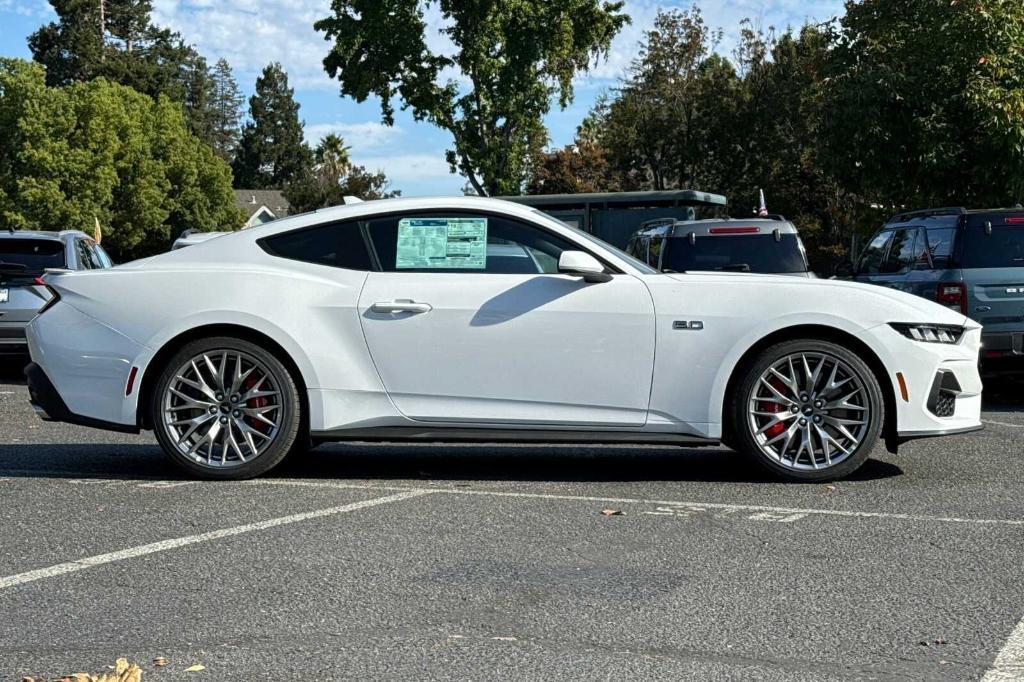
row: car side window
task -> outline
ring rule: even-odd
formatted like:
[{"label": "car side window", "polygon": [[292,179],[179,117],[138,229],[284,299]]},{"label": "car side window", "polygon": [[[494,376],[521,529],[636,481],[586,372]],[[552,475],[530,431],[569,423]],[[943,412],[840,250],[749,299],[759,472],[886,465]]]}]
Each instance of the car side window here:
[{"label": "car side window", "polygon": [[649,254],[648,263],[650,266],[655,268],[660,269],[661,263],[661,254],[665,239],[664,237],[659,235],[651,238],[648,254]]},{"label": "car side window", "polygon": [[97,258],[101,265],[99,266],[105,269],[113,267],[113,261],[102,247],[98,243],[92,248]]},{"label": "car side window", "polygon": [[91,251],[85,239],[76,239],[75,244],[77,259],[79,264],[79,268],[84,270],[96,268]]},{"label": "car side window", "polygon": [[500,216],[454,212],[409,214],[371,219],[365,223],[378,263],[384,272],[469,272],[499,274],[554,274],[558,272],[558,260],[564,250],[579,250],[577,246],[537,226]]},{"label": "car side window", "polygon": [[316,226],[276,235],[266,238],[260,242],[261,246],[272,255],[293,260],[347,269],[368,271],[373,269],[367,245],[358,221],[349,221]]},{"label": "car side window", "polygon": [[865,249],[861,256],[857,269],[857,274],[878,274],[889,243],[892,237],[892,231],[882,231],[874,237]]},{"label": "car side window", "polygon": [[956,228],[952,227],[946,227],[942,228],[935,228],[927,230],[927,248],[931,255],[932,262],[935,269],[944,269],[948,267],[952,256],[954,237],[955,239]]},{"label": "car side window", "polygon": [[880,272],[886,274],[905,274],[913,268],[917,260],[916,244],[917,228],[900,228],[893,231],[889,248],[880,268]]}]

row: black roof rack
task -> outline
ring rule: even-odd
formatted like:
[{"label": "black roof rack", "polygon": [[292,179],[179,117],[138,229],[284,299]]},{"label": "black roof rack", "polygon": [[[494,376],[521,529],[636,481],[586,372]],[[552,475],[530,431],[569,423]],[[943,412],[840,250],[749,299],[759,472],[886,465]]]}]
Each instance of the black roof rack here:
[{"label": "black roof rack", "polygon": [[949,215],[962,215],[967,213],[966,207],[941,207],[939,208],[924,209],[904,212],[895,215],[887,222],[905,222],[915,218],[920,218]]}]

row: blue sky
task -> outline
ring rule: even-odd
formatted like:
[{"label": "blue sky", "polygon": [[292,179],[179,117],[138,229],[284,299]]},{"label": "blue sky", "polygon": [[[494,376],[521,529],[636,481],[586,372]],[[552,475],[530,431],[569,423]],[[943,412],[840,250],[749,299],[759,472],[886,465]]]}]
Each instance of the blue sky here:
[{"label": "blue sky", "polygon": [[[341,134],[352,147],[352,160],[373,169],[384,169],[394,186],[408,196],[461,193],[465,179],[449,173],[442,154],[451,141],[449,134],[399,111],[393,129],[380,125],[379,104],[372,99],[361,104],[339,96],[337,86],[324,72],[321,63],[329,45],[312,28],[313,22],[329,14],[330,0],[154,0],[154,20],[179,32],[211,62],[222,56],[232,64],[239,84],[248,96],[260,70],[270,61],[280,61],[289,74],[306,126],[306,134],[312,143],[331,131]],[[577,80],[575,101],[563,112],[555,108],[546,119],[553,146],[571,143],[577,125],[600,93],[615,86],[625,71],[645,30],[650,27],[658,8],[689,7],[691,2],[650,2],[643,0],[626,0],[626,11],[634,21],[618,35],[607,58]],[[739,21],[747,16],[764,27],[798,27],[808,21],[821,22],[841,13],[842,0],[708,0],[699,3],[709,24],[726,31],[720,51],[730,52],[737,36]],[[0,0],[0,55],[29,58],[26,36],[55,16],[46,0]],[[445,49],[444,40],[437,35],[441,18],[429,16],[434,49]]]}]

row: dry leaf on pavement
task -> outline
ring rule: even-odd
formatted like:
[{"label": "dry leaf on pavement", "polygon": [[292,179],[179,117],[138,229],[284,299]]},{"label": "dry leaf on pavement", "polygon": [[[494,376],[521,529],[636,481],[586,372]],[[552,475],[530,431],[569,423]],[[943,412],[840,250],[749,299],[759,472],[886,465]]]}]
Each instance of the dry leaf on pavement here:
[{"label": "dry leaf on pavement", "polygon": [[185,669],[185,672],[198,672],[204,670],[205,666],[201,664],[195,664]]},{"label": "dry leaf on pavement", "polygon": [[601,514],[605,516],[613,516],[624,515],[624,513],[620,510],[606,507],[601,510]]}]

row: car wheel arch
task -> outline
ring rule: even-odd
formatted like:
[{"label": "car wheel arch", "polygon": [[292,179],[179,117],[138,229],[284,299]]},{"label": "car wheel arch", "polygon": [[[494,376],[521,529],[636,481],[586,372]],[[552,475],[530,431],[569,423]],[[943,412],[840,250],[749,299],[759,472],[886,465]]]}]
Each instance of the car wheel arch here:
[{"label": "car wheel arch", "polygon": [[884,421],[882,429],[883,438],[889,443],[896,433],[896,398],[895,387],[879,355],[860,339],[845,330],[825,325],[806,324],[791,326],[776,330],[760,338],[747,349],[731,369],[722,402],[718,406],[721,411],[723,437],[723,441],[729,440],[727,434],[731,431],[729,403],[732,399],[746,367],[757,358],[760,353],[771,346],[781,342],[796,340],[828,341],[840,345],[857,354],[871,368],[882,390],[884,402]]},{"label": "car wheel arch", "polygon": [[261,346],[280,360],[291,373],[299,389],[299,395],[302,402],[302,414],[308,417],[309,405],[308,384],[296,361],[281,343],[263,332],[245,326],[233,324],[209,324],[192,328],[180,333],[165,342],[149,361],[140,381],[136,411],[138,425],[143,428],[152,428],[149,406],[157,383],[164,368],[177,351],[190,342],[199,339],[213,337],[231,337],[246,340]]}]

